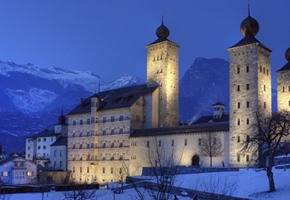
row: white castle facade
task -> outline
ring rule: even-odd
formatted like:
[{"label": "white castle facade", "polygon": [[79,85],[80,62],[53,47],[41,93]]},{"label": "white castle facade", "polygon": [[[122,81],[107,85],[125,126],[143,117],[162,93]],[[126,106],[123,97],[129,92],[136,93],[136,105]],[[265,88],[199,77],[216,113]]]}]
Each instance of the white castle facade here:
[{"label": "white castle facade", "polygon": [[[189,125],[179,125],[178,76],[178,51],[179,45],[167,39],[169,35],[169,29],[163,24],[156,30],[157,40],[147,46],[147,84],[107,91],[100,92],[84,100],[67,115],[68,121],[67,166],[74,181],[79,182],[97,182],[102,183],[120,180],[121,175],[141,175],[143,167],[157,166],[161,156],[164,161],[170,159],[171,164],[182,166],[196,166],[207,167],[211,165],[217,167],[229,166],[234,167],[246,167],[251,165],[251,161],[257,156],[250,152],[239,154],[241,143],[252,135],[248,128],[256,121],[256,112],[265,117],[272,116],[272,105],[270,56],[271,50],[258,41],[255,37],[259,29],[258,21],[249,16],[241,23],[241,30],[244,36],[242,40],[228,49],[230,54],[230,114],[225,116],[223,104],[219,102],[213,105],[213,115],[203,117]],[[277,72],[278,78],[278,111],[290,110],[290,48],[286,53],[287,64]],[[218,154],[214,155],[212,160],[202,150],[203,138],[213,138],[213,143],[218,143]]]}]

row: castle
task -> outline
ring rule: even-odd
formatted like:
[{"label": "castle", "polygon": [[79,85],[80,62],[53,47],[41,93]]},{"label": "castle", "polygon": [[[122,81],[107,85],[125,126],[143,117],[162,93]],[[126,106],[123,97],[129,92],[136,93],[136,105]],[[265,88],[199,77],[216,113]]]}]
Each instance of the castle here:
[{"label": "castle", "polygon": [[[241,31],[244,37],[239,42],[228,49],[230,56],[230,111],[228,116],[224,112],[226,106],[219,102],[213,105],[213,115],[202,117],[192,124],[186,125],[179,125],[178,76],[178,53],[179,45],[169,40],[169,30],[163,23],[156,30],[157,39],[153,42],[146,46],[147,52],[147,84],[100,92],[86,99],[82,99],[80,104],[68,113],[67,154],[67,167],[71,174],[74,181],[79,182],[97,182],[102,183],[120,180],[121,174],[141,175],[143,167],[156,166],[161,154],[164,159],[171,158],[171,164],[186,166],[198,165],[203,167],[212,166],[221,167],[225,166],[240,167],[250,166],[252,160],[258,156],[250,151],[240,155],[241,143],[249,138],[253,133],[249,132],[249,127],[256,122],[256,112],[263,117],[269,117],[272,113],[272,98],[270,56],[271,50],[255,38],[259,30],[259,23],[249,15],[241,24]],[[278,81],[278,111],[286,110],[290,112],[290,47],[286,52],[287,64],[277,71]],[[219,143],[219,153],[211,159],[201,151],[204,137],[213,137],[213,143]]]}]

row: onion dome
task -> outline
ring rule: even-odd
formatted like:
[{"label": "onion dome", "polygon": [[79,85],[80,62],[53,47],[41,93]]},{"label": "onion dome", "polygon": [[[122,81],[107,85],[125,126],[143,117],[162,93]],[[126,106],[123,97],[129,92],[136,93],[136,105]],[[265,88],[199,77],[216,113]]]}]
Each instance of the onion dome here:
[{"label": "onion dome", "polygon": [[156,30],[156,34],[159,39],[163,39],[163,40],[167,39],[170,33],[169,29],[164,25],[163,20],[162,21],[161,27],[160,25]]},{"label": "onion dome", "polygon": [[64,125],[66,124],[66,117],[62,114],[59,118],[59,124]]},{"label": "onion dome", "polygon": [[288,62],[290,62],[290,48],[288,48],[285,53],[285,57]]},{"label": "onion dome", "polygon": [[253,37],[258,33],[259,29],[259,25],[257,21],[258,20],[256,20],[250,16],[247,17],[247,18],[242,21],[240,28],[240,30],[243,35],[247,37],[248,36]]}]

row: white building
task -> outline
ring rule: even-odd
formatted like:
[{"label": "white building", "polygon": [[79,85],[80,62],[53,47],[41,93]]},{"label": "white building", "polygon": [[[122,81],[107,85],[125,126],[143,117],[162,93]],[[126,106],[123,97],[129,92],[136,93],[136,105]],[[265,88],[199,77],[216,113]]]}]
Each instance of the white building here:
[{"label": "white building", "polygon": [[12,156],[0,162],[1,182],[3,184],[26,184],[35,183],[36,181],[37,173],[37,169],[36,164],[21,157],[16,154],[13,154]]},{"label": "white building", "polygon": [[[61,136],[66,136],[67,132],[67,127],[66,120],[65,116],[61,115],[59,118],[59,123],[55,125],[54,130],[45,130],[35,135],[26,138],[26,151],[25,158],[32,161],[38,165],[39,165],[43,166],[41,167],[50,166],[51,162],[50,160],[51,152],[50,146],[56,142]],[[66,157],[66,151],[62,154]],[[63,163],[64,167],[65,166],[67,165]]]}]

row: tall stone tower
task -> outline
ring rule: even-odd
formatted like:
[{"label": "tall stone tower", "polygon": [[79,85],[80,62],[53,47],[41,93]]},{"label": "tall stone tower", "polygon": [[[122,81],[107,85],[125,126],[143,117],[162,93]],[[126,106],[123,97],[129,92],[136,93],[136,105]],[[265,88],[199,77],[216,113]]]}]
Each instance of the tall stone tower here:
[{"label": "tall stone tower", "polygon": [[162,18],[162,24],[157,28],[156,33],[158,39],[152,43],[146,46],[147,50],[147,86],[159,85],[159,127],[177,126],[179,123],[179,96],[178,89],[179,91],[178,82],[178,51],[179,45],[167,39],[170,33],[168,28],[164,24]]},{"label": "tall stone tower", "polygon": [[257,122],[257,117],[259,114],[259,118],[264,118],[271,115],[272,111],[271,94],[271,80],[270,57],[271,50],[258,41],[255,37],[259,30],[259,23],[253,18],[249,15],[241,24],[240,29],[244,37],[243,39],[233,46],[228,49],[230,56],[230,133],[229,162],[231,166],[244,167],[254,165],[251,161],[257,159],[257,155],[250,151],[241,153],[242,144],[253,135],[253,127]]},{"label": "tall stone tower", "polygon": [[288,48],[285,54],[286,60],[289,62],[277,71],[277,79],[278,83],[277,87],[278,91],[278,112],[285,111],[286,111],[290,112],[290,48]]}]

